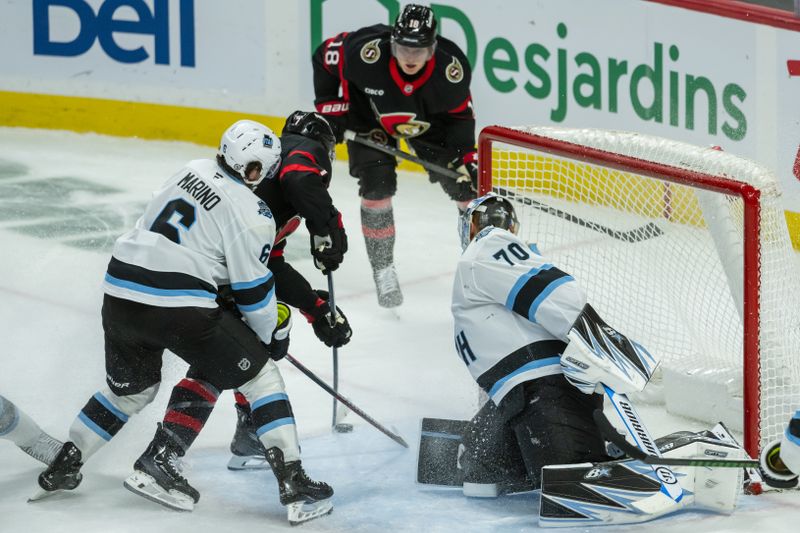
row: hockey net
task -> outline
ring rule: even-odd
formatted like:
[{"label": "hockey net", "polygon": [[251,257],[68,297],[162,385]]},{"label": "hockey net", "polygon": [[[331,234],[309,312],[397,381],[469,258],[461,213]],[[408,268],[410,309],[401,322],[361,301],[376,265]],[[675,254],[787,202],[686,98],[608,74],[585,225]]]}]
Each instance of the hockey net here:
[{"label": "hockey net", "polygon": [[796,254],[792,248],[775,178],[769,171],[753,162],[716,150],[634,133],[538,127],[489,127],[480,134],[481,194],[492,189],[513,201],[521,223],[520,235],[581,283],[594,307],[610,324],[641,343],[662,360],[660,371],[645,393],[647,400],[663,401],[671,413],[713,422],[720,421],[744,433],[744,445],[751,455],[780,435],[800,401],[800,297]]}]

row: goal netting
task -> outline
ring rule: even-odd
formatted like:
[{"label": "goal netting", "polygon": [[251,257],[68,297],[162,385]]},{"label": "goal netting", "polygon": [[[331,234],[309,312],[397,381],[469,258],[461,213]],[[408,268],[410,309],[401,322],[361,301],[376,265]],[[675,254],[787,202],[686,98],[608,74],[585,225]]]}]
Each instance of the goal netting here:
[{"label": "goal netting", "polygon": [[646,392],[646,399],[664,402],[671,413],[715,422],[720,420],[744,433],[745,448],[754,455],[764,443],[779,437],[794,410],[800,407],[800,292],[797,257],[791,245],[775,175],[760,165],[721,151],[635,133],[541,127],[486,127],[480,135],[481,193],[491,189],[512,199],[520,217],[522,237],[532,243],[562,269],[572,274],[584,286],[593,305],[610,324],[638,341],[662,359],[660,372]]}]

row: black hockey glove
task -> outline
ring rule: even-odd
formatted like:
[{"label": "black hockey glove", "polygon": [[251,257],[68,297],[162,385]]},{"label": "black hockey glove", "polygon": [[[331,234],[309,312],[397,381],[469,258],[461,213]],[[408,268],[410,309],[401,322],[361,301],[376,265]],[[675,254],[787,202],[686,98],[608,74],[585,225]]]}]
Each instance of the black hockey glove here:
[{"label": "black hockey glove", "polygon": [[311,254],[314,260],[314,265],[325,274],[336,270],[343,260],[344,255],[347,251],[348,247],[347,235],[343,226],[341,214],[337,212],[335,216],[331,218],[328,224],[328,235],[311,235]]},{"label": "black hockey glove", "polygon": [[448,164],[448,168],[453,169],[462,174],[462,177],[456,180],[456,185],[458,190],[457,195],[459,200],[465,200],[474,198],[478,187],[478,175],[477,152],[473,150],[455,158]]},{"label": "black hockey glove", "polygon": [[271,342],[268,347],[270,352],[270,358],[277,361],[285,357],[288,352],[289,344],[289,335],[291,327],[291,311],[289,307],[282,302],[277,302],[278,319],[277,324],[273,332]]},{"label": "black hockey glove", "polygon": [[331,309],[328,301],[329,297],[329,292],[322,290],[316,290],[318,298],[314,308],[308,311],[301,311],[312,326],[317,337],[328,347],[341,347],[349,342],[352,334],[352,330],[346,317],[339,307],[336,305],[336,322],[332,321]]}]

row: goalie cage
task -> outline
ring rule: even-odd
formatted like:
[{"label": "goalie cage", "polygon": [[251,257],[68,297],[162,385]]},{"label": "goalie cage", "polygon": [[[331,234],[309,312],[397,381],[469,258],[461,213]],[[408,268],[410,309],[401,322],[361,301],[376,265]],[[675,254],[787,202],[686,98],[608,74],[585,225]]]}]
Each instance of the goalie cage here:
[{"label": "goalie cage", "polygon": [[541,127],[488,127],[479,136],[480,194],[492,190],[513,200],[521,223],[520,237],[535,245],[558,266],[576,277],[587,291],[589,299],[603,317],[661,358],[661,368],[639,401],[664,401],[669,412],[710,422],[720,421],[744,433],[744,446],[751,457],[757,457],[760,448],[781,435],[786,423],[800,403],[800,300],[797,259],[792,248],[776,182],[772,173],[756,163],[721,151],[635,133]]}]

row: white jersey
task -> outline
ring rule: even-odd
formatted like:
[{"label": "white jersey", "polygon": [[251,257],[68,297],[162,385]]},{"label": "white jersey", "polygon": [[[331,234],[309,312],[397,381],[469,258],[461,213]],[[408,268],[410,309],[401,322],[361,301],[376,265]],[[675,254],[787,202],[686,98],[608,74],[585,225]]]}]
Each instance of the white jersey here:
[{"label": "white jersey", "polygon": [[273,276],[266,265],[275,235],[275,224],[269,208],[240,180],[229,176],[212,160],[194,160],[169,179],[148,204],[144,214],[137,222],[135,228],[117,239],[104,284],[104,290],[108,295],[160,307],[217,307],[216,298],[219,284],[230,284],[237,304],[250,326],[265,343],[269,343],[277,321]]},{"label": "white jersey", "polygon": [[586,294],[573,278],[547,262],[533,246],[529,247],[512,233],[495,227],[487,227],[478,233],[463,253],[456,270],[452,300],[456,351],[468,368],[474,378],[497,405],[515,385],[542,377],[561,373],[560,356],[568,341],[567,334],[586,303]]}]

